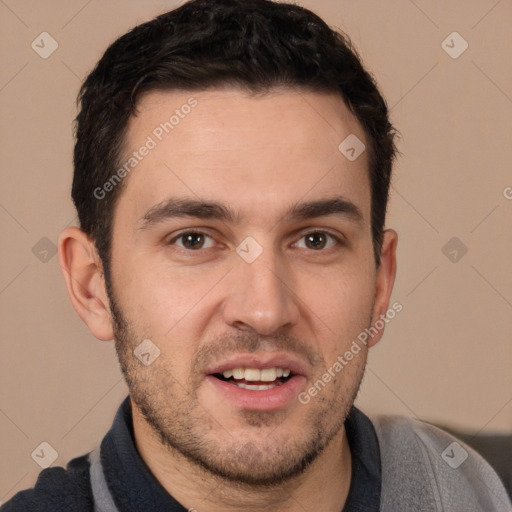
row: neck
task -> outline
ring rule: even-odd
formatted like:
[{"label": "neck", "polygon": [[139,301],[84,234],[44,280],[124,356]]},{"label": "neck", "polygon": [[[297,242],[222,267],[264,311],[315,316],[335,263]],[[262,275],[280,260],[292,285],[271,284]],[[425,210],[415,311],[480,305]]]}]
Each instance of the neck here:
[{"label": "neck", "polygon": [[228,481],[210,473],[196,465],[175,450],[163,445],[132,402],[134,434],[138,452],[155,477],[170,495],[188,509],[203,512],[225,512],[250,511],[267,512],[274,511],[279,507],[280,512],[302,512],[306,510],[321,510],[327,512],[340,512],[346,501],[351,483],[351,456],[344,427],[343,426],[329,444],[301,475],[280,485],[270,488],[254,487]]}]

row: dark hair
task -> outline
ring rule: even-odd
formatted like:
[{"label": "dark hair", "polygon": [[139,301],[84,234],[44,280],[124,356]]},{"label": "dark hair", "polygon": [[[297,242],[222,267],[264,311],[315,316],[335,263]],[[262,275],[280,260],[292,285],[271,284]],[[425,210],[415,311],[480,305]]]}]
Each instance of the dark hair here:
[{"label": "dark hair", "polygon": [[124,186],[122,181],[100,200],[95,192],[113,176],[119,166],[129,118],[136,113],[137,100],[147,91],[165,89],[200,90],[227,85],[237,86],[254,93],[263,93],[277,87],[339,93],[363,127],[368,139],[369,171],[371,186],[371,219],[375,261],[379,264],[393,158],[396,152],[394,141],[395,132],[388,118],[388,109],[372,77],[364,68],[346,36],[329,28],[323,20],[310,11],[297,5],[278,3],[267,0],[192,0],[173,10],[134,28],[111,44],[83,85],[78,98],[80,110],[76,120],[76,135],[72,197],[77,210],[81,228],[93,239],[103,264],[105,276],[109,285],[112,229],[116,202]]}]

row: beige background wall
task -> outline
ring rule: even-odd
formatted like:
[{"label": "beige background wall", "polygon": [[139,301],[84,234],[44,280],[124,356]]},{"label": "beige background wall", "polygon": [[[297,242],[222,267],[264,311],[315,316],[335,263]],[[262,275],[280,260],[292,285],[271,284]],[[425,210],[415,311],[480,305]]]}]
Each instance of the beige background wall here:
[{"label": "beige background wall", "polygon": [[[388,225],[399,231],[399,274],[392,300],[402,302],[404,308],[388,326],[384,339],[374,348],[358,403],[367,412],[395,412],[443,422],[475,432],[512,429],[512,257],[512,31],[512,2],[491,0],[454,1],[362,0],[305,0],[301,2],[326,18],[330,24],[346,30],[376,76],[392,109],[392,118],[403,135],[399,148],[403,154],[396,168]],[[1,260],[0,276],[1,340],[0,407],[0,502],[34,483],[40,468],[30,455],[43,442],[47,442],[59,453],[54,465],[63,465],[71,458],[84,453],[98,443],[110,425],[115,411],[127,391],[117,366],[113,344],[95,340],[70,306],[54,248],[59,232],[76,218],[69,195],[72,175],[72,122],[78,85],[110,42],[133,25],[175,6],[173,1],[0,0],[1,45],[0,90],[1,120],[0,143],[1,186],[0,190]],[[470,45],[456,60],[441,45],[454,30]],[[38,35],[45,30],[58,42],[58,49],[45,60],[30,47],[35,39],[40,53],[52,49],[48,38],[43,49]],[[463,41],[450,37],[445,44],[452,53],[462,50]],[[454,236],[468,249],[463,258],[460,247],[444,246]]]}]

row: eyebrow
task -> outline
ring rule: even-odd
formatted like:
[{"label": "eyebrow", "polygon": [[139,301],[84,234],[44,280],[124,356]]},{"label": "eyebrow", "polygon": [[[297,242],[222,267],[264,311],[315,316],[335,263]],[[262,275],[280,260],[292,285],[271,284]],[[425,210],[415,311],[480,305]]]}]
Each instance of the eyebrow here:
[{"label": "eyebrow", "polygon": [[[137,229],[144,230],[169,219],[184,217],[191,217],[199,219],[213,219],[233,223],[240,222],[241,216],[230,207],[214,201],[183,198],[170,198],[150,208],[137,222]],[[341,216],[359,224],[363,223],[363,215],[360,209],[352,202],[342,197],[336,197],[292,204],[280,221],[304,220],[333,215]]]}]

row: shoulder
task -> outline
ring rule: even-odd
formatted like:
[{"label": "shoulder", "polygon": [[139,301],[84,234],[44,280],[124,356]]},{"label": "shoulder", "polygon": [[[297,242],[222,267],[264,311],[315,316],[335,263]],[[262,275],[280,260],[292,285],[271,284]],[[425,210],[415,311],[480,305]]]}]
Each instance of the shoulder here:
[{"label": "shoulder", "polygon": [[45,512],[49,510],[53,512],[70,512],[89,512],[93,510],[93,503],[89,475],[89,462],[87,454],[69,461],[66,468],[60,467],[45,468],[39,475],[34,488],[20,491],[1,507],[0,512]]},{"label": "shoulder", "polygon": [[440,447],[445,445],[446,442],[451,442],[456,440],[454,437],[443,430],[426,422],[404,416],[392,415],[376,415],[370,417],[380,440],[382,440],[386,445],[389,443],[393,445],[399,440],[418,443],[420,441],[428,445]]},{"label": "shoulder", "polygon": [[[437,427],[418,420],[401,416],[372,416],[371,420],[377,433],[381,455],[383,492],[388,494],[398,491],[402,494],[410,494],[403,501],[414,500],[413,494],[432,504],[430,510],[461,510],[461,505],[466,506],[468,510],[481,510],[512,511],[512,507],[502,483],[496,473],[482,457],[466,444]],[[391,501],[398,499],[394,496]]]}]

